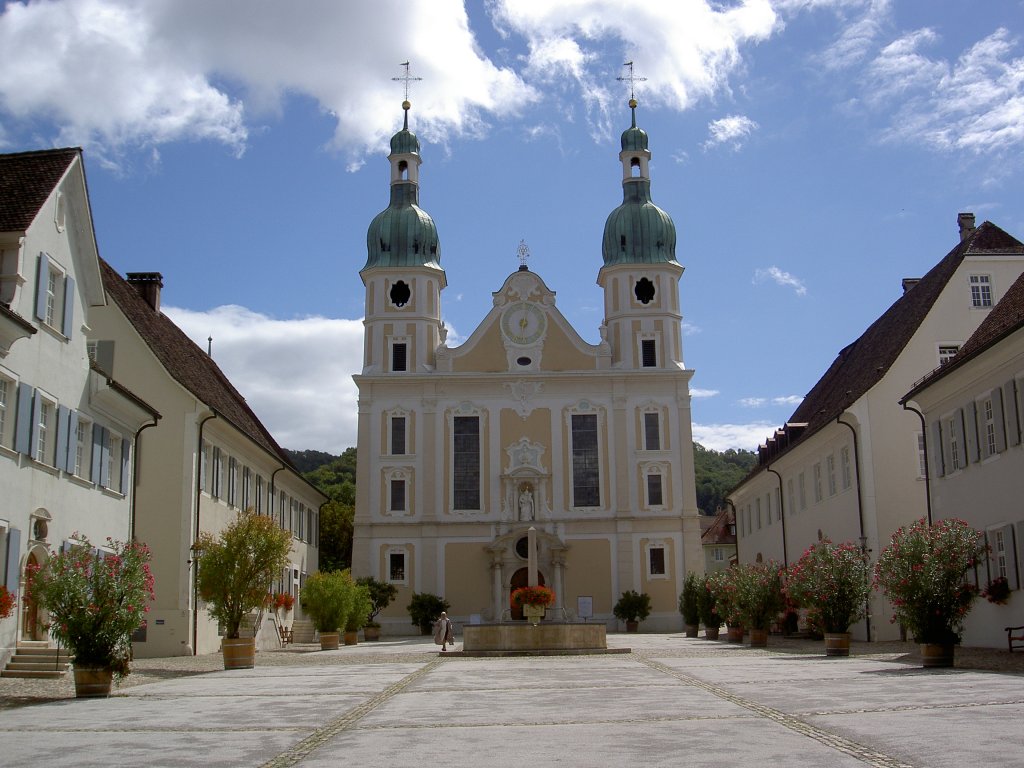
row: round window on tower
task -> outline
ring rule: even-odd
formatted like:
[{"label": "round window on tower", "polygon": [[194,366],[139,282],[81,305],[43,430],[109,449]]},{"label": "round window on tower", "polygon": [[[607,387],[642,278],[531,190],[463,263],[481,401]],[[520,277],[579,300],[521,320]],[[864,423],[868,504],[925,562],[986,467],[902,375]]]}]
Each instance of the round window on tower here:
[{"label": "round window on tower", "polygon": [[527,537],[521,537],[515,544],[515,549],[516,553],[521,559],[529,559],[529,541]]},{"label": "round window on tower", "polygon": [[393,305],[400,308],[407,304],[411,296],[411,291],[408,285],[403,281],[399,280],[392,287],[389,294],[390,299]]},{"label": "round window on tower", "polygon": [[634,291],[636,297],[641,303],[645,305],[651,302],[655,295],[655,285],[647,278],[643,276],[636,284]]}]

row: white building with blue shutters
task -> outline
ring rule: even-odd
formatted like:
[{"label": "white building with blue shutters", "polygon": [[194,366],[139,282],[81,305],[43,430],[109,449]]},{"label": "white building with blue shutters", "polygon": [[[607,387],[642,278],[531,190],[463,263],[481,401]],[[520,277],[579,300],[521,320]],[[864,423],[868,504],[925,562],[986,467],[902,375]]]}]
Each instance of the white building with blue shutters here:
[{"label": "white building with blue shutters", "polygon": [[20,641],[46,639],[46,616],[25,599],[25,575],[28,565],[43,563],[51,553],[86,538],[102,549],[108,537],[124,540],[132,536],[134,447],[140,429],[159,420],[158,412],[91,363],[89,343],[89,314],[106,302],[80,149],[61,149],[0,155],[0,490],[0,562],[3,587],[17,595],[18,609],[10,618],[0,619],[0,663],[4,662]]}]

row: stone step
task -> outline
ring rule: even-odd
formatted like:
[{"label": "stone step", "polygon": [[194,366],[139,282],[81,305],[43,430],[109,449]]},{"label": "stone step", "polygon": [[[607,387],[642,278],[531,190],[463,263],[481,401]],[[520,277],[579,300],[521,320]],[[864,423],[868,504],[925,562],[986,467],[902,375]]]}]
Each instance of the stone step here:
[{"label": "stone step", "polygon": [[69,665],[68,661],[64,661],[56,664],[52,661],[25,660],[14,657],[8,663],[6,670],[11,671],[62,671],[67,669]]},{"label": "stone step", "polygon": [[50,647],[24,647],[20,645],[15,648],[15,655],[32,656],[39,656],[50,657],[58,655],[62,657],[69,657],[70,653],[66,648],[58,649]]},{"label": "stone step", "polygon": [[8,668],[0,672],[0,677],[7,678],[38,679],[60,679],[64,677],[66,669],[58,671],[54,670],[13,670]]}]

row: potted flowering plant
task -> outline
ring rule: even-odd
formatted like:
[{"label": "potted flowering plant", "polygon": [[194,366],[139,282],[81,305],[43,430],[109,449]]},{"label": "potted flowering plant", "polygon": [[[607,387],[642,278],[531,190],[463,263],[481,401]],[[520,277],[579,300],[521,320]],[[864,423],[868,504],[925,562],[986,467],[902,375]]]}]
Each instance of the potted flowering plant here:
[{"label": "potted flowering plant", "polygon": [[273,579],[279,576],[287,563],[291,545],[291,532],[280,529],[272,517],[257,514],[250,508],[238,513],[237,518],[217,535],[205,532],[200,535],[193,548],[198,570],[197,577],[199,594],[207,604],[210,616],[223,624],[226,630],[222,645],[225,669],[253,668],[255,661],[255,637],[240,638],[240,629],[244,616],[264,605]]},{"label": "potted flowering plant", "polygon": [[536,624],[538,620],[544,616],[545,610],[555,603],[555,593],[549,587],[539,585],[521,587],[513,590],[510,596],[511,605],[521,607],[524,617]]},{"label": "potted flowering plant", "polygon": [[892,535],[890,543],[883,549],[875,566],[875,584],[882,589],[894,609],[893,621],[905,626],[922,646],[923,667],[953,666],[954,647],[960,640],[964,621],[977,594],[977,588],[966,581],[966,575],[987,552],[980,534],[961,519],[946,519],[929,526],[923,518],[910,525],[899,528]]},{"label": "potted flowering plant", "polygon": [[651,611],[651,605],[650,596],[646,593],[639,593],[634,590],[625,591],[613,608],[613,614],[626,624],[627,632],[637,632],[639,623],[647,618]]},{"label": "potted flowering plant", "polygon": [[733,580],[735,584],[735,604],[742,620],[751,633],[750,646],[762,647],[767,645],[768,628],[784,608],[784,603],[780,565],[772,560],[762,563],[749,563],[741,565],[734,569]]},{"label": "potted flowering plant", "polygon": [[16,604],[16,596],[14,592],[9,592],[6,587],[0,586],[0,619],[6,618],[13,614]]},{"label": "potted flowering plant", "polygon": [[715,573],[699,578],[698,602],[700,621],[705,625],[705,639],[717,640],[722,619],[716,600],[716,594],[713,587]]},{"label": "potted flowering plant", "polygon": [[735,566],[710,574],[707,581],[708,590],[714,599],[717,613],[721,620],[724,620],[727,626],[729,642],[742,642],[744,632],[742,624],[742,618],[737,597],[738,593],[737,577],[739,566]]},{"label": "potted flowering plant", "polygon": [[999,576],[989,582],[982,594],[989,602],[999,605],[1004,605],[1008,602],[1011,593],[1008,580],[1005,576]]},{"label": "potted flowering plant", "polygon": [[869,568],[864,552],[851,542],[835,544],[826,538],[807,548],[799,560],[790,567],[786,574],[786,593],[793,602],[806,610],[809,624],[825,633],[826,656],[849,656],[849,626],[866,615],[866,602],[870,593]]},{"label": "potted flowering plant", "polygon": [[278,592],[273,595],[273,606],[275,610],[282,611],[286,613],[293,608],[295,599],[292,594],[285,592]]},{"label": "potted flowering plant", "polygon": [[107,551],[96,550],[88,540],[74,536],[80,544],[53,555],[41,566],[32,568],[28,575],[29,599],[50,613],[50,633],[74,655],[76,695],[80,697],[104,697],[109,695],[112,679],[128,675],[132,633],[143,625],[150,601],[154,600],[154,580],[149,566],[150,550],[145,544],[107,539]]}]

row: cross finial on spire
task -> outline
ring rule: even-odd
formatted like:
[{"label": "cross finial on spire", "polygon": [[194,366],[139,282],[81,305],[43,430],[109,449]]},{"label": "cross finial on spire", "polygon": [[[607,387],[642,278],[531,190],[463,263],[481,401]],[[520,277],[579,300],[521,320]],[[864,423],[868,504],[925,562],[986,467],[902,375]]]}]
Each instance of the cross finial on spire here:
[{"label": "cross finial on spire", "polygon": [[411,81],[422,81],[422,77],[411,76],[410,71],[410,60],[400,64],[405,70],[404,76],[398,77],[393,77],[392,81],[404,81],[404,98],[402,106],[405,113],[404,120],[404,128],[408,130],[408,112],[411,106],[409,99],[409,87]]},{"label": "cross finial on spire", "polygon": [[628,61],[622,65],[629,68],[629,72],[628,76],[620,76],[616,78],[619,81],[624,81],[629,82],[630,88],[630,98],[629,105],[631,109],[635,109],[637,105],[637,101],[635,97],[635,83],[646,81],[647,77],[636,76],[634,72],[634,61]]},{"label": "cross finial on spire", "polygon": [[521,240],[516,252],[520,262],[519,271],[528,271],[527,262],[531,255],[528,247],[524,240]]}]

